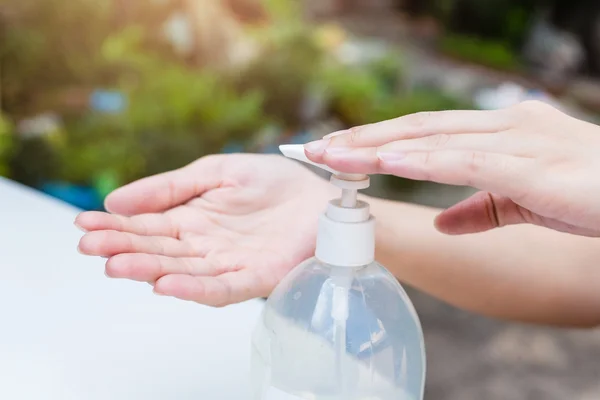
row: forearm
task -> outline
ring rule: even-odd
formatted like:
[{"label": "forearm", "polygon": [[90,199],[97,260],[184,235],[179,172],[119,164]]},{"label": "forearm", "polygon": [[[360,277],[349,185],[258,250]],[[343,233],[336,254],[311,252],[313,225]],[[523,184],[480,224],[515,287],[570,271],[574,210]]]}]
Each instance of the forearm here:
[{"label": "forearm", "polygon": [[460,236],[448,236],[440,233],[434,228],[433,221],[439,210],[370,198],[373,213],[377,218],[377,259],[402,281],[449,303],[464,309],[494,317],[544,324],[572,326],[591,326],[600,325],[600,240],[564,234],[530,225],[513,226],[479,234]]}]

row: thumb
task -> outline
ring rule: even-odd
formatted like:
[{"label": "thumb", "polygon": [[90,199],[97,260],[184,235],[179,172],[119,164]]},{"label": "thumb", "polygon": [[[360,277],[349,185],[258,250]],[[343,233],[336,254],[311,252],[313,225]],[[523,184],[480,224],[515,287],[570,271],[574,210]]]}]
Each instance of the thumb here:
[{"label": "thumb", "polygon": [[480,192],[439,214],[435,221],[436,228],[444,234],[457,235],[482,232],[509,225],[527,223],[545,227],[562,232],[591,237],[600,237],[600,231],[580,227],[558,220],[541,216],[517,204],[507,197],[499,196],[485,192]]},{"label": "thumb", "polygon": [[535,219],[530,211],[516,204],[509,198],[485,192],[479,192],[469,198],[446,210],[437,217],[435,221],[436,228],[443,233],[454,235],[477,233],[508,225],[532,222],[533,224]]}]

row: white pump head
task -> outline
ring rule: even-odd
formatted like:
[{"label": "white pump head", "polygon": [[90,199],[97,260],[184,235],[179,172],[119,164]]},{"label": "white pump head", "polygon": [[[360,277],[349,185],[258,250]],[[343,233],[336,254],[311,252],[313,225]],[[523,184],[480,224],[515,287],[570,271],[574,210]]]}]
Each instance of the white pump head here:
[{"label": "white pump head", "polygon": [[374,261],[374,250],[375,246],[374,239],[374,218],[370,216],[370,209],[368,203],[357,200],[358,190],[369,188],[370,180],[367,175],[342,173],[322,164],[315,163],[307,159],[303,145],[281,145],[280,149],[285,156],[317,167],[332,173],[331,183],[342,189],[342,194],[340,199],[330,201],[326,213],[320,216],[316,250],[316,257],[327,264],[339,266],[357,267],[367,265]]},{"label": "white pump head", "polygon": [[370,184],[370,180],[368,176],[363,174],[352,174],[339,172],[323,164],[315,163],[307,158],[304,150],[304,146],[300,145],[281,145],[279,148],[284,156],[312,165],[329,172],[332,173],[331,183],[342,189],[341,205],[344,207],[352,208],[356,206],[357,202],[357,191],[368,188]]},{"label": "white pump head", "polygon": [[316,163],[308,159],[305,153],[303,145],[281,145],[279,148],[283,155],[289,158],[295,159],[314,166],[318,167],[331,173],[339,177],[339,179],[350,181],[363,181],[369,178],[368,176],[363,174],[349,174],[340,172],[333,169],[326,165],[322,164]]}]

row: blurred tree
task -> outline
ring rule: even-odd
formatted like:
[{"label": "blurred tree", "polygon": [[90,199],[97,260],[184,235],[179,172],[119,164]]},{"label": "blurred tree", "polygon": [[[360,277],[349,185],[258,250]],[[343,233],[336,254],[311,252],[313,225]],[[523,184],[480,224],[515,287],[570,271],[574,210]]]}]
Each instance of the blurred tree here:
[{"label": "blurred tree", "polygon": [[489,39],[501,40],[512,46],[518,46],[522,44],[530,26],[533,18],[543,1],[537,0],[488,0],[484,2],[477,0],[455,0],[450,17],[447,21],[450,29],[457,33],[470,34],[476,34]]},{"label": "blurred tree", "polygon": [[256,90],[240,96],[222,75],[209,69],[196,70],[184,64],[171,62],[152,52],[145,50],[142,45],[143,30],[138,27],[125,30],[107,39],[102,48],[103,62],[120,71],[119,87],[128,98],[128,108],[123,114],[111,116],[99,116],[89,115],[71,122],[68,131],[68,146],[65,150],[63,174],[66,180],[83,183],[100,174],[110,173],[122,183],[150,174],[161,172],[182,166],[203,155],[219,152],[228,142],[250,140],[266,121],[262,109],[262,94]]},{"label": "blurred tree", "polygon": [[505,42],[501,41],[486,39],[472,35],[465,35],[449,34],[441,38],[439,45],[441,51],[468,62],[472,62],[501,70],[516,71],[521,68],[521,60],[519,56],[511,46]]},{"label": "blurred tree", "polygon": [[263,3],[270,23],[248,31],[255,39],[258,45],[259,52],[247,66],[235,72],[234,78],[239,89],[244,93],[260,90],[265,96],[265,112],[287,128],[294,130],[301,128],[304,122],[302,111],[310,91],[318,80],[326,52],[318,45],[314,27],[306,23],[303,18],[301,3],[291,0],[264,0]]},{"label": "blurred tree", "polygon": [[285,126],[292,129],[299,129],[303,123],[302,110],[312,85],[317,79],[323,54],[309,35],[300,34],[287,36],[285,40],[278,36],[277,42],[269,42],[264,48],[263,52],[246,68],[238,73],[236,80],[239,89],[244,93],[260,90],[265,96],[264,111]]},{"label": "blurred tree", "polygon": [[35,112],[41,96],[61,90],[70,85],[85,85],[104,82],[107,77],[98,69],[102,66],[98,61],[98,48],[109,31],[108,20],[108,5],[106,1],[84,0],[77,0],[66,2],[62,0],[4,0],[0,6],[0,23],[2,27],[2,39],[0,43],[0,63],[2,67],[2,87],[3,109],[10,115],[16,118]]},{"label": "blurred tree", "polygon": [[[229,141],[250,138],[264,123],[261,92],[252,90],[240,96],[223,75],[210,67],[214,60],[208,50],[199,54],[205,69],[193,69],[176,55],[164,36],[162,26],[171,14],[185,6],[184,0],[158,2],[105,0],[44,0],[2,0],[0,7],[0,57],[3,109],[16,120],[51,108],[64,117],[67,131],[65,143],[55,144],[43,137],[18,139],[12,163],[15,179],[34,186],[47,179],[62,178],[70,182],[85,183],[101,180],[104,186],[117,179],[121,182],[180,166],[202,155],[217,152]],[[79,104],[88,107],[89,92],[96,87],[114,88],[125,94],[129,108],[121,115],[99,115],[79,108],[77,115],[56,107],[60,104]],[[211,29],[203,33],[207,41],[221,28],[217,19],[211,22]],[[65,93],[82,99],[64,101]]]}]

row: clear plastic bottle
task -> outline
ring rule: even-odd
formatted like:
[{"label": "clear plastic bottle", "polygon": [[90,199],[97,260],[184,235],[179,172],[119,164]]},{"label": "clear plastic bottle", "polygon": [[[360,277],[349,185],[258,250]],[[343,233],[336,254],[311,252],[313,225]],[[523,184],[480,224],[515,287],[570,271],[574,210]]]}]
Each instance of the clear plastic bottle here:
[{"label": "clear plastic bottle", "polygon": [[[368,212],[368,204],[357,201],[354,187],[365,187],[365,180],[355,176],[345,177],[338,173],[332,180],[345,190],[341,199],[330,203],[328,210],[320,220],[316,256],[302,263],[283,279],[268,299],[252,338],[252,380],[254,384],[253,400],[423,400],[426,362],[422,329],[414,307],[396,278],[374,260],[374,221]],[[297,150],[293,153],[283,152],[289,156],[307,162]]]}]

